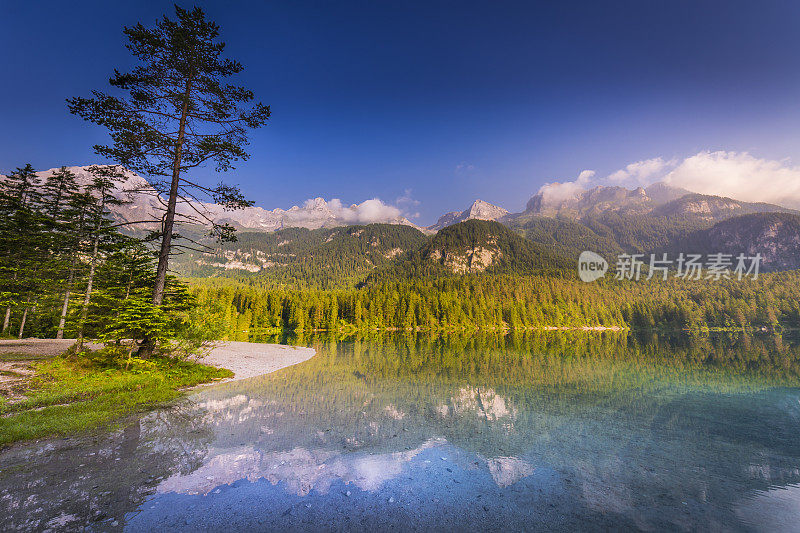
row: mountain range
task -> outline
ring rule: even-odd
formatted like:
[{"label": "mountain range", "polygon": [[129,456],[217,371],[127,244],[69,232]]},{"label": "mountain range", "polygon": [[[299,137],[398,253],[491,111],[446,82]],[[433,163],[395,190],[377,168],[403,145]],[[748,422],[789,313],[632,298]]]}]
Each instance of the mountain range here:
[{"label": "mountain range", "polygon": [[[253,207],[229,212],[214,204],[199,202],[179,207],[183,214],[199,211],[218,222],[227,222],[239,229],[237,242],[218,247],[213,254],[186,253],[173,263],[177,271],[185,275],[206,276],[230,273],[264,275],[276,282],[326,287],[350,285],[385,275],[434,275],[443,273],[510,272],[516,273],[571,266],[582,250],[594,250],[610,260],[619,253],[686,252],[763,254],[765,270],[800,269],[800,212],[771,204],[746,202],[730,198],[699,194],[658,182],[645,188],[628,189],[614,186],[602,186],[578,192],[569,197],[553,197],[541,192],[530,198],[524,211],[516,214],[478,199],[464,210],[446,213],[427,229],[412,224],[398,209],[374,199],[345,207],[340,201],[317,198],[286,210]],[[118,187],[118,196],[127,203],[113,207],[112,217],[121,222],[149,221],[151,226],[157,222],[163,200],[145,179],[126,171],[126,181]],[[82,183],[92,178],[86,167],[70,167]],[[45,176],[56,169],[39,173]]]},{"label": "mountain range", "polygon": [[[745,202],[723,197],[698,194],[662,183],[656,183],[645,188],[627,189],[623,187],[601,186],[578,192],[569,198],[553,198],[541,192],[530,198],[524,212],[515,213],[478,199],[464,210],[445,213],[436,223],[426,228],[419,227],[407,219],[398,208],[385,204],[376,198],[347,206],[337,199],[327,201],[319,197],[307,200],[303,205],[269,210],[257,206],[228,211],[216,204],[199,201],[191,201],[191,206],[179,204],[179,211],[187,215],[199,211],[220,223],[228,223],[241,230],[267,232],[293,227],[315,229],[374,223],[399,224],[411,226],[426,232],[436,232],[448,226],[468,220],[495,220],[512,227],[522,227],[535,217],[578,221],[590,226],[609,216],[627,217],[647,214],[652,217],[682,218],[688,221],[714,223],[737,215],[772,212],[799,213],[793,210],[770,204]],[[122,206],[112,206],[112,216],[122,222],[158,220],[163,201],[148,181],[132,172],[124,171],[126,180],[118,185],[118,196],[127,201]],[[77,177],[79,183],[87,183],[92,179],[87,166],[68,167]],[[58,169],[51,169],[38,174],[43,179]]]},{"label": "mountain range", "polygon": [[[225,210],[221,205],[200,201],[192,201],[190,205],[178,203],[178,212],[188,216],[200,213],[218,223],[228,223],[241,230],[269,232],[291,227],[297,227],[313,229],[338,227],[354,224],[387,223],[417,227],[402,215],[399,209],[383,204],[380,200],[371,199],[345,207],[338,199],[327,201],[319,197],[307,200],[301,207],[296,205],[286,210],[279,208],[267,210],[257,206],[234,210]],[[124,170],[125,179],[117,185],[116,194],[125,204],[111,207],[111,214],[119,222],[151,221],[151,225],[160,219],[160,214],[164,204],[156,189],[145,179],[132,172]],[[88,166],[66,167],[75,175],[79,184],[85,185],[91,182],[92,176]],[[59,169],[55,168],[37,173],[42,180]]]}]

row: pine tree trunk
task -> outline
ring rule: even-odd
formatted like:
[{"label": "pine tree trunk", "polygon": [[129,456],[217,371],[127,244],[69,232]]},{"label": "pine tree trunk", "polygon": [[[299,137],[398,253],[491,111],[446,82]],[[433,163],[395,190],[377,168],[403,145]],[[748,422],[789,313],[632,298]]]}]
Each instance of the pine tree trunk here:
[{"label": "pine tree trunk", "polygon": [[26,306],[23,313],[19,333],[18,335],[18,339],[22,339],[27,318],[29,308]]},{"label": "pine tree trunk", "polygon": [[84,328],[88,315],[88,310],[90,302],[93,285],[93,278],[95,273],[96,263],[96,259],[98,254],[100,234],[99,236],[100,223],[98,223],[97,233],[94,240],[89,272],[88,277],[86,291],[84,297],[83,306],[81,310],[81,318],[80,318],[76,353],[78,353],[82,350],[84,338]]},{"label": "pine tree trunk", "polygon": [[189,102],[192,88],[191,78],[186,84],[183,107],[179,125],[178,136],[176,143],[170,190],[166,212],[162,228],[163,232],[155,283],[153,294],[153,304],[158,306],[162,304],[171,247],[171,240],[173,231],[180,177],[180,168],[182,160],[182,150],[184,141]]},{"label": "pine tree trunk", "polygon": [[58,330],[56,335],[56,339],[63,339],[63,337],[71,292],[72,284],[74,277],[74,269],[75,261],[73,257],[70,267],[67,283],[67,287],[64,298],[60,317]]},{"label": "pine tree trunk", "polygon": [[69,303],[70,295],[70,287],[65,292],[65,296],[63,302],[59,323],[58,329],[56,335],[56,339],[63,339],[65,326]]},{"label": "pine tree trunk", "polygon": [[[192,80],[188,79],[186,84],[184,100],[176,144],[169,198],[168,197],[167,209],[162,227],[162,239],[152,300],[153,304],[158,306],[162,304],[166,282],[176,208],[180,176],[180,170],[189,104],[192,87]],[[143,340],[137,353],[138,357],[147,357],[151,356],[155,348],[154,340],[146,336]]]},{"label": "pine tree trunk", "polygon": [[[9,305],[6,309],[3,326],[2,333],[4,333],[7,331],[10,324],[11,306]],[[15,270],[11,281],[17,281],[17,271]]]}]

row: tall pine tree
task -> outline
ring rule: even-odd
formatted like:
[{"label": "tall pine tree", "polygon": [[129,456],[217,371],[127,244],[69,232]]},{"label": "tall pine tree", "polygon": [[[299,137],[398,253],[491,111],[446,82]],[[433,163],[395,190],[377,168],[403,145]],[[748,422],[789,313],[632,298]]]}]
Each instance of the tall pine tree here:
[{"label": "tall pine tree", "polygon": [[162,304],[170,256],[173,250],[176,222],[210,223],[212,235],[222,240],[233,239],[231,226],[216,224],[207,214],[195,209],[189,214],[177,213],[178,202],[190,208],[201,194],[229,210],[249,205],[237,188],[222,184],[212,187],[203,186],[187,178],[186,173],[208,161],[213,161],[218,171],[229,170],[234,161],[247,159],[247,130],[264,125],[270,116],[270,108],[259,103],[246,106],[254,97],[252,91],[223,81],[244,69],[239,62],[222,57],[225,46],[219,39],[219,25],[207,20],[201,8],[186,10],[176,6],[174,20],[165,16],[150,29],[140,24],[123,30],[128,39],[127,49],[142,63],[129,73],[115,72],[109,84],[127,95],[117,96],[93,90],[93,98],[75,98],[68,100],[69,110],[84,119],[110,129],[112,145],[94,147],[97,153],[149,178],[155,188],[167,196],[159,234],[161,242],[152,298],[154,305]]}]

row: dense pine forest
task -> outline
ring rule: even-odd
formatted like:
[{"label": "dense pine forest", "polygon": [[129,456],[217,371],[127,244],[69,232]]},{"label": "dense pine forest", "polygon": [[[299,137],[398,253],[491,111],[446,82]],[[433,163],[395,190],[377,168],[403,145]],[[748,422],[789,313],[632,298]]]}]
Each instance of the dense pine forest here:
[{"label": "dense pine forest", "polygon": [[150,335],[164,342],[179,335],[185,328],[185,313],[194,306],[185,285],[173,277],[169,277],[163,306],[152,304],[152,288],[155,275],[155,257],[146,243],[123,234],[108,212],[111,206],[120,202],[112,193],[120,178],[114,167],[93,167],[93,180],[87,184],[78,183],[74,174],[64,167],[41,181],[29,164],[12,172],[0,182],[0,300],[3,312],[2,334],[7,337],[92,338],[113,341]]},{"label": "dense pine forest", "polygon": [[[399,330],[456,331],[490,330],[497,331],[551,328],[627,328],[639,330],[766,329],[772,331],[800,326],[800,271],[763,274],[756,279],[689,280],[677,279],[641,281],[607,279],[589,284],[578,281],[571,255],[581,248],[602,242],[597,235],[574,223],[537,218],[528,220],[520,233],[534,232],[533,241],[496,222],[470,220],[442,229],[430,238],[413,229],[381,224],[322,230],[286,229],[260,238],[248,233],[238,246],[237,258],[259,256],[264,268],[255,268],[253,273],[232,268],[219,275],[191,279],[192,291],[216,336],[244,341],[280,331],[372,331]],[[606,247],[595,248],[610,252],[623,249],[608,239]],[[642,227],[632,224],[629,231],[642,233]]]},{"label": "dense pine forest", "polygon": [[775,330],[800,327],[800,272],[766,274],[755,280],[702,283],[679,280],[642,282],[610,281],[587,284],[566,275],[560,277],[541,275],[524,276],[488,274],[422,278],[408,281],[383,281],[352,289],[327,291],[279,289],[255,280],[248,282],[227,279],[193,280],[191,290],[204,312],[204,319],[219,337],[238,340],[257,339],[261,336],[282,331],[337,331],[424,330],[430,331],[517,330],[548,328],[620,327],[640,330],[761,329]]}]

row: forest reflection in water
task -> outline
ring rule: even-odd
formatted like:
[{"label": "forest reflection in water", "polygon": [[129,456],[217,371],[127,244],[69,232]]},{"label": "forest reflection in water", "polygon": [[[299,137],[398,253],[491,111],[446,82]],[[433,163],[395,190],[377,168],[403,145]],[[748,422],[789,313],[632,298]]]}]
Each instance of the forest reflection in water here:
[{"label": "forest reflection in water", "polygon": [[79,528],[91,523],[103,528],[214,528],[214,502],[237,491],[237,501],[273,500],[276,509],[238,509],[242,528],[268,518],[273,526],[301,527],[312,511],[297,502],[314,502],[313,510],[329,509],[324,517],[333,528],[354,525],[335,520],[351,506],[360,506],[359,516],[384,520],[385,526],[414,524],[414,517],[384,513],[389,498],[416,510],[416,525],[477,528],[489,525],[502,513],[505,527],[521,529],[536,523],[566,530],[575,524],[653,529],[694,528],[750,529],[764,523],[763,508],[775,507],[769,518],[777,525],[799,520],[796,502],[786,496],[800,480],[800,349],[797,337],[719,333],[702,336],[583,332],[547,332],[524,335],[433,336],[401,334],[351,339],[316,337],[279,340],[314,346],[318,354],[309,361],[268,376],[202,389],[174,407],[145,415],[115,433],[11,448],[0,455],[0,510],[20,529],[37,529],[47,524]]}]

